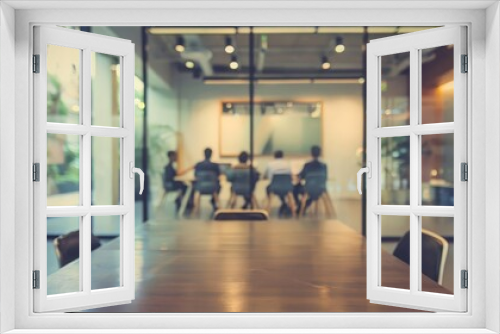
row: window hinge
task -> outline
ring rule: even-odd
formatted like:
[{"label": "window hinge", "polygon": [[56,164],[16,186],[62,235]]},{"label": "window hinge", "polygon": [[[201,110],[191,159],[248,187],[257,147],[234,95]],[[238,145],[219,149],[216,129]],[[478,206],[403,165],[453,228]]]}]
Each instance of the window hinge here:
[{"label": "window hinge", "polygon": [[33,57],[33,73],[39,73],[40,71],[40,55],[36,54],[34,54]]},{"label": "window hinge", "polygon": [[468,287],[468,271],[466,270],[461,270],[461,288],[463,289],[467,289]]},{"label": "window hinge", "polygon": [[461,181],[468,181],[468,164],[466,163],[461,163]]},{"label": "window hinge", "polygon": [[468,73],[468,56],[466,55],[461,55],[461,73]]},{"label": "window hinge", "polygon": [[35,163],[34,162],[33,167],[32,174],[33,172],[32,179],[35,182],[39,182],[40,180],[40,165],[39,163]]},{"label": "window hinge", "polygon": [[32,279],[33,281],[32,285],[33,289],[39,289],[40,287],[40,271],[38,270],[34,270]]}]

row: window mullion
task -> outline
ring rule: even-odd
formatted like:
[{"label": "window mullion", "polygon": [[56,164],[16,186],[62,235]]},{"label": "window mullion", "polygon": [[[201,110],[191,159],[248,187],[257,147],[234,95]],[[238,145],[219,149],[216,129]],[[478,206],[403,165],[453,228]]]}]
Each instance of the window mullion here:
[{"label": "window mullion", "polygon": [[[419,138],[414,131],[419,122],[419,112],[420,100],[419,96],[420,90],[420,77],[419,56],[417,48],[410,51],[410,126],[412,130],[410,134],[410,208],[417,206],[419,202],[420,186],[420,182],[419,177],[420,173],[419,162]],[[419,266],[420,262],[419,255],[419,218],[411,210],[410,217],[410,290],[412,294],[418,292],[419,272]]]},{"label": "window mullion", "polygon": [[[83,217],[83,227],[80,234],[80,246],[82,257],[80,264],[80,273],[83,284],[83,291],[90,294],[91,287],[91,216],[89,210]],[[82,79],[82,125],[88,129],[91,125],[91,50],[87,48],[83,50],[83,62],[81,75]],[[91,202],[91,135],[89,130],[83,136],[82,144],[83,146],[81,151],[82,156],[81,163],[82,176],[81,181],[83,184],[80,188],[82,192],[81,196],[84,207],[90,210]]]}]

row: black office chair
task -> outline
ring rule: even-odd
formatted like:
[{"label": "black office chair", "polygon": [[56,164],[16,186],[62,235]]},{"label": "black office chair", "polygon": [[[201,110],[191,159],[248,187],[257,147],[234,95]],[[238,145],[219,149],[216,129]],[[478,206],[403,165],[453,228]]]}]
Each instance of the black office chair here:
[{"label": "black office chair", "polygon": [[[79,258],[80,250],[79,235],[79,231],[74,231],[67,234],[58,237],[53,241],[57,258],[60,268],[71,262]],[[91,249],[92,251],[101,246],[100,240],[96,236],[92,235],[91,238]]]},{"label": "black office chair", "polygon": [[291,210],[292,214],[295,214],[295,204],[293,196],[293,187],[292,178],[290,174],[277,174],[273,176],[268,188],[269,192],[267,198],[267,212],[270,212],[272,204],[273,195],[276,195],[281,198],[285,198]]},{"label": "black office chair", "polygon": [[258,180],[258,174],[256,170],[252,169],[234,169],[228,174],[229,180],[231,183],[231,195],[227,207],[230,208],[234,208],[236,204],[237,198],[239,196],[243,197],[250,198],[253,208],[258,208],[258,204],[254,194],[255,185]]},{"label": "black office chair", "polygon": [[219,196],[220,186],[218,176],[215,172],[209,171],[200,171],[195,173],[196,181],[193,186],[194,196],[194,203],[193,214],[199,214],[200,210],[201,200],[201,196],[206,195],[211,195],[213,199],[215,207],[219,207]]},{"label": "black office chair", "polygon": [[214,220],[227,221],[237,220],[240,221],[264,221],[268,220],[268,213],[263,210],[252,210],[230,209],[217,210],[217,211],[214,215]]},{"label": "black office chair", "polygon": [[311,173],[307,174],[305,178],[304,191],[304,195],[302,196],[299,217],[303,216],[305,211],[307,201],[310,200],[312,201],[315,207],[315,214],[318,214],[319,208],[319,201],[321,200],[323,204],[325,212],[328,217],[336,217],[336,213],[332,202],[327,190],[326,181],[327,183],[327,178],[326,173],[319,172],[317,173]]},{"label": "black office chair", "polygon": [[[449,244],[444,238],[437,234],[428,230],[422,229],[422,273],[438,283],[438,284],[442,285],[444,269],[448,252]],[[393,255],[409,265],[410,263],[410,232],[408,231],[399,241],[393,253]]]}]

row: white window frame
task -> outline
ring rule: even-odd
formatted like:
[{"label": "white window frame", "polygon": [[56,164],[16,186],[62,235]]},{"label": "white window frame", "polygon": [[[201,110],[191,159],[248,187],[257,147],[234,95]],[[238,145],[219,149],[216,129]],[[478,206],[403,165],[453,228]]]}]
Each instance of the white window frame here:
[{"label": "white window frame", "polygon": [[[78,328],[96,329],[130,329],[144,323],[144,328],[171,328],[191,328],[195,332],[208,332],[212,329],[224,329],[216,332],[237,332],[236,328],[254,328],[253,332],[342,332],[342,328],[358,328],[362,333],[381,332],[409,332],[408,328],[419,328],[421,332],[444,332],[448,329],[462,329],[467,333],[488,333],[500,331],[498,316],[500,305],[499,288],[500,264],[499,255],[500,233],[497,223],[500,219],[500,176],[497,170],[500,161],[499,110],[500,72],[500,24],[498,4],[491,2],[455,2],[439,1],[418,3],[406,1],[396,4],[400,9],[391,9],[394,3],[382,1],[360,2],[339,1],[332,4],[309,1],[286,2],[272,1],[252,4],[242,1],[237,4],[210,2],[203,4],[177,3],[163,4],[145,1],[140,5],[131,1],[116,3],[103,1],[82,3],[75,0],[74,4],[47,1],[27,2],[8,1],[1,4],[2,17],[8,19],[0,23],[1,38],[0,117],[1,130],[10,124],[15,130],[15,147],[11,144],[12,132],[0,133],[0,180],[12,188],[0,189],[1,239],[0,253],[2,264],[0,280],[2,330],[17,329],[16,333],[24,333],[23,329],[59,328],[64,334]],[[32,95],[30,65],[32,38],[32,27],[37,24],[83,25],[203,25],[207,26],[236,25],[374,25],[399,26],[462,24],[469,27],[469,55],[470,59],[468,132],[472,134],[468,143],[471,158],[469,192],[469,232],[471,242],[468,246],[470,276],[468,293],[469,311],[464,314],[445,313],[427,314],[371,314],[367,313],[337,314],[101,314],[33,314],[31,276],[32,260],[29,261],[32,242],[32,211],[30,171],[32,151],[32,107],[26,97]],[[9,211],[8,190],[15,192],[15,212]],[[119,9],[124,7],[171,6],[167,9]],[[40,10],[45,6],[74,6],[63,10]],[[16,11],[14,24],[12,5],[37,9]],[[10,175],[3,174],[1,169],[13,172],[15,166],[15,187]],[[12,82],[16,82],[15,103],[7,93],[13,93]],[[488,161],[486,171],[493,172],[486,181],[484,165]],[[15,226],[4,218],[15,218]],[[12,37],[15,26],[15,51]],[[96,7],[116,8],[108,11]],[[451,6],[462,6],[458,10]],[[12,120],[13,108],[16,116]]]},{"label": "white window frame", "polygon": [[[467,269],[466,235],[467,221],[467,182],[461,181],[461,163],[467,163],[467,135],[466,126],[467,104],[467,74],[461,71],[461,56],[467,54],[466,28],[458,25],[430,29],[413,33],[372,40],[367,47],[367,163],[371,168],[371,177],[367,179],[367,295],[371,302],[395,306],[406,305],[410,308],[426,310],[443,310],[463,312],[467,309],[467,291],[461,288],[460,272]],[[441,294],[422,291],[421,242],[421,217],[453,217],[454,252],[452,260],[454,264],[453,281],[453,294]],[[453,45],[454,117],[452,122],[428,124],[422,124],[422,70],[421,50],[445,45]],[[453,134],[454,198],[454,206],[426,206],[421,203],[422,162],[421,151],[422,136],[431,134]],[[408,217],[410,234],[410,251],[409,290],[385,287],[381,284],[382,272],[380,255],[382,250],[381,237],[382,218],[391,215]],[[409,52],[409,125],[393,126],[383,126],[381,116],[381,56],[399,54],[405,52]],[[385,205],[381,203],[381,138],[400,137],[409,137],[410,169],[409,205]]]},{"label": "white window frame", "polygon": [[[40,180],[33,185],[34,213],[33,225],[34,235],[34,269],[39,271],[40,279],[39,289],[34,289],[34,311],[45,312],[59,310],[77,310],[127,303],[135,298],[135,267],[130,263],[135,263],[135,197],[133,173],[129,173],[133,167],[135,150],[133,95],[134,91],[133,82],[135,67],[134,45],[127,40],[77,31],[69,29],[42,25],[34,27],[34,52],[39,55],[39,72],[33,76],[34,82],[34,161],[40,164]],[[47,121],[47,45],[57,45],[78,50],[80,55],[80,89],[79,100],[80,120],[79,124],[56,123]],[[79,265],[79,292],[47,295],[47,217],[75,217],[79,219],[80,260]],[[75,206],[47,206],[47,136],[49,134],[79,135],[80,140],[80,164],[79,204]],[[96,216],[119,216],[120,268],[119,286],[105,289],[91,290],[91,219]],[[119,125],[114,127],[92,125],[92,89],[91,84],[92,52],[120,57],[120,75],[119,96],[120,102]],[[92,138],[108,137],[120,140],[119,151],[120,164],[119,173],[119,194],[120,203],[116,205],[92,205],[91,181]]]}]

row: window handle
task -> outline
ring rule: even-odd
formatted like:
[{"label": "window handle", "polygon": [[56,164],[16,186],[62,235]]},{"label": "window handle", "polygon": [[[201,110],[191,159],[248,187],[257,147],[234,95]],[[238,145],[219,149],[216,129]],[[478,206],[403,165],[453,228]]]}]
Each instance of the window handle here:
[{"label": "window handle", "polygon": [[144,177],[145,179],[144,173],[140,168],[136,168],[134,167],[134,163],[131,161],[129,164],[129,177],[132,179],[134,179],[134,175],[135,173],[139,174],[140,180],[140,189],[139,194],[142,194],[144,189]]},{"label": "window handle", "polygon": [[357,187],[359,194],[362,194],[361,184],[362,182],[361,178],[363,173],[367,173],[367,177],[370,178],[371,178],[371,162],[367,162],[367,166],[363,168],[360,169],[357,173]]}]

